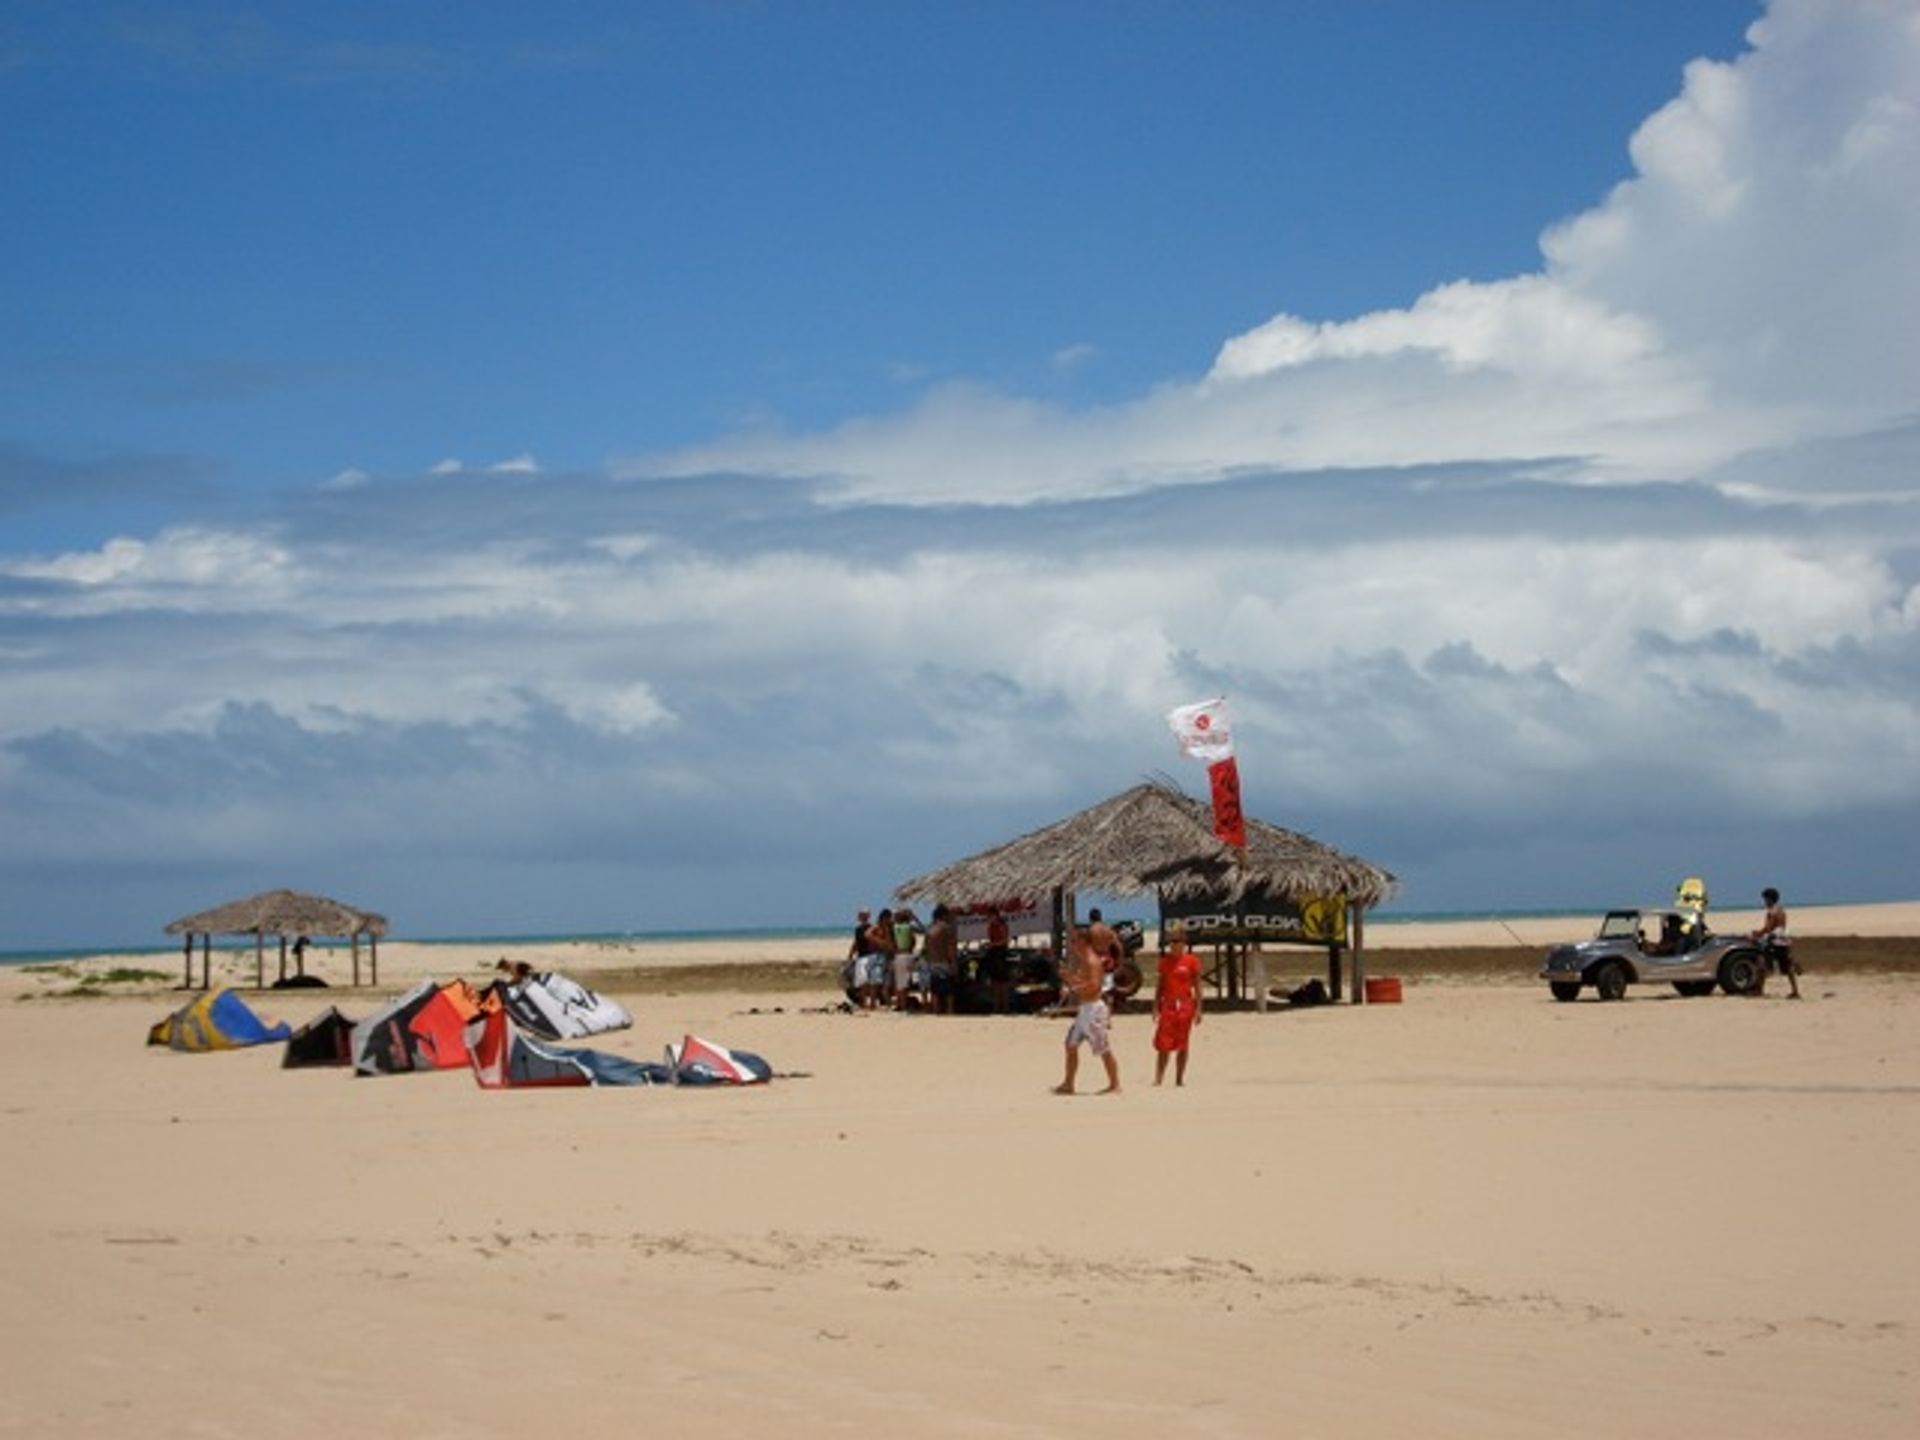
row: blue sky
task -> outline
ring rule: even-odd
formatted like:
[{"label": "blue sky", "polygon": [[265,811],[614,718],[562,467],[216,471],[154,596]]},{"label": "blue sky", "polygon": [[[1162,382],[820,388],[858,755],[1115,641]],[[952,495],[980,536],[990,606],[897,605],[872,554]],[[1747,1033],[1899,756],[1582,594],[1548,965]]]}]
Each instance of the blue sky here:
[{"label": "blue sky", "polygon": [[1660,895],[1684,872],[1743,902],[1763,883],[1811,901],[1911,896],[1920,780],[1918,527],[1920,42],[1911,5],[1882,0],[1635,4],[1473,5],[12,5],[0,34],[0,590],[0,948],[145,940],[172,916],[276,883],[340,894],[416,934],[833,922],[901,879],[1166,771],[1198,790],[1160,720],[1166,708],[1224,690],[1234,704],[1249,809],[1394,868],[1410,909],[1521,907]]}]

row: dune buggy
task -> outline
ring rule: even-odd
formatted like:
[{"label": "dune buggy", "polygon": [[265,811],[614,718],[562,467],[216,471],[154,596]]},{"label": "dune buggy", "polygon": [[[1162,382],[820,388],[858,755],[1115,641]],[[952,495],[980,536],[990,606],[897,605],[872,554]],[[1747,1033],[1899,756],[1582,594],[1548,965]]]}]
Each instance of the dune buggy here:
[{"label": "dune buggy", "polygon": [[1608,910],[1593,938],[1549,950],[1541,971],[1556,1001],[1574,1001],[1587,986],[1605,1001],[1622,998],[1630,984],[1670,984],[1682,996],[1705,996],[1717,987],[1730,995],[1757,995],[1764,983],[1768,961],[1761,947],[1746,936],[1714,935],[1694,912],[1668,907]]}]

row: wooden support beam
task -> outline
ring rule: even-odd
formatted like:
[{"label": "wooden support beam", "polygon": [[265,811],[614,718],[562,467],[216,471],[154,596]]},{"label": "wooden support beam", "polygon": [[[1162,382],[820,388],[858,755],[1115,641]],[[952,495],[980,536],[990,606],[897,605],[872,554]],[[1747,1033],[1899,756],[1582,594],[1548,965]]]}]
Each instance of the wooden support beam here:
[{"label": "wooden support beam", "polygon": [[1364,907],[1355,907],[1350,916],[1350,936],[1352,944],[1354,1003],[1365,1004],[1366,972],[1364,945]]}]

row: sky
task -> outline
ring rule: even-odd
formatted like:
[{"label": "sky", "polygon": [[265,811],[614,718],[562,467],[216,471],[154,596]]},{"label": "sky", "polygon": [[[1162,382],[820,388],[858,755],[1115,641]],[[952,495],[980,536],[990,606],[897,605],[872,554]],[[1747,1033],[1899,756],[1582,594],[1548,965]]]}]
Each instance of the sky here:
[{"label": "sky", "polygon": [[913,876],[1158,777],[1205,795],[1205,772],[1174,748],[1167,709],[1227,696],[1248,810],[1394,871],[1402,912],[1499,911],[1647,902],[1702,874],[1721,906],[1920,897],[1920,5],[1910,0],[1083,3],[235,4],[14,1],[0,26],[0,950],[159,942],[168,919],[281,884],[381,911],[408,937],[835,924]]}]

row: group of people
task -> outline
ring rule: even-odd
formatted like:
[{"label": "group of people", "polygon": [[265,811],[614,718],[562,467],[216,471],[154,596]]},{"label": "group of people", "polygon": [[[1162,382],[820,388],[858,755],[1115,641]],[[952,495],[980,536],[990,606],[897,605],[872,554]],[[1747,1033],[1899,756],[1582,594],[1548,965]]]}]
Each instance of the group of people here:
[{"label": "group of people", "polygon": [[859,911],[848,950],[849,986],[854,1002],[864,1009],[927,1009],[951,1014],[960,974],[957,931],[949,908],[943,904],[934,907],[930,924],[923,925],[910,908]]},{"label": "group of people", "polygon": [[[1073,930],[1062,980],[1076,1010],[1065,1039],[1064,1077],[1055,1094],[1075,1095],[1082,1044],[1102,1062],[1108,1083],[1099,1093],[1116,1093],[1121,1087],[1118,1062],[1112,1048],[1110,987],[1112,974],[1123,953],[1117,938],[1094,909],[1087,926]],[[1202,1019],[1202,966],[1188,946],[1183,928],[1174,924],[1164,931],[1154,1001],[1155,1086],[1162,1085],[1170,1058],[1174,1062],[1175,1085],[1185,1085],[1192,1030]]]}]

